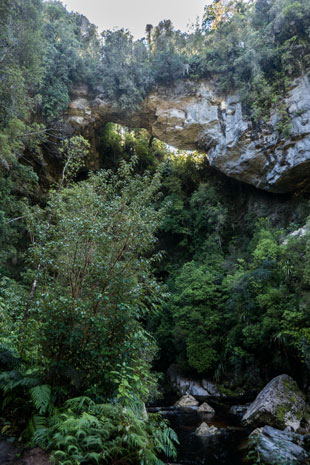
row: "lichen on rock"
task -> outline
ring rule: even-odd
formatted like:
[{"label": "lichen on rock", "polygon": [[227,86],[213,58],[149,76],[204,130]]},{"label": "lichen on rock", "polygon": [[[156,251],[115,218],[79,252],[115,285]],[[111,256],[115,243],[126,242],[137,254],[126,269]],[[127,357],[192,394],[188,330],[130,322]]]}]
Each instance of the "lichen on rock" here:
[{"label": "lichen on rock", "polygon": [[302,393],[294,380],[289,375],[280,375],[270,381],[258,395],[254,402],[249,407],[242,419],[243,424],[257,427],[267,425],[282,429],[290,425],[295,431],[300,427],[300,423],[306,411],[306,405],[303,393]]}]

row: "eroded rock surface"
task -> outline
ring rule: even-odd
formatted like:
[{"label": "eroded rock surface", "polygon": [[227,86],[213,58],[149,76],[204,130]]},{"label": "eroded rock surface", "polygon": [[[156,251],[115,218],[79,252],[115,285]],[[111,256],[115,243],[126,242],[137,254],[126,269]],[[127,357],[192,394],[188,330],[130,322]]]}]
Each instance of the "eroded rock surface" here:
[{"label": "eroded rock surface", "polygon": [[290,432],[278,430],[269,426],[265,426],[260,433],[255,436],[255,447],[259,457],[260,461],[270,464],[276,464],[283,463],[291,464],[306,463],[306,460],[309,459],[309,455],[304,448],[304,439],[302,435]]},{"label": "eroded rock surface", "polygon": [[274,108],[268,121],[258,129],[244,116],[239,96],[235,94],[224,96],[218,94],[214,82],[205,80],[193,81],[186,79],[181,80],[168,87],[157,87],[133,113],[126,112],[112,105],[104,99],[102,91],[91,98],[85,85],[75,90],[65,120],[73,127],[91,134],[92,129],[110,121],[131,127],[144,128],[161,140],[180,149],[195,150],[206,153],[211,166],[218,169],[228,176],[271,192],[287,192],[295,190],[297,185],[310,177],[310,85],[308,77],[303,76],[294,80],[280,106],[286,111],[290,127],[290,135],[284,139],[279,130],[280,120],[279,111]]},{"label": "eroded rock surface", "polygon": [[0,440],[0,464],[3,465],[11,465],[15,458],[16,458],[17,450],[12,444],[4,440]]},{"label": "eroded rock surface", "polygon": [[222,397],[223,395],[223,394],[215,383],[205,379],[202,379],[202,385],[205,390],[208,394],[208,396],[213,397]]},{"label": "eroded rock surface", "polygon": [[300,427],[300,423],[306,411],[306,405],[303,394],[298,387],[296,382],[288,375],[280,375],[270,381],[258,395],[254,402],[249,407],[243,417],[242,422],[247,425],[255,426],[255,427],[267,425],[282,429],[290,425],[295,431]]}]

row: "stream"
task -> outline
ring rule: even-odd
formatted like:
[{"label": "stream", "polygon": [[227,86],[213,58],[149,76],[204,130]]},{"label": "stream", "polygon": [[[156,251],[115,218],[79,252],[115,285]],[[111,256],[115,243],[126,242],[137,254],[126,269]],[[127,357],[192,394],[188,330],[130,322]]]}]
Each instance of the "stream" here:
[{"label": "stream", "polygon": [[[227,413],[227,407],[210,403],[216,412],[215,415],[205,414],[199,414],[195,411],[188,412],[174,407],[163,407],[149,408],[148,412],[159,412],[170,421],[170,426],[176,431],[180,443],[177,448],[178,456],[174,461],[170,461],[169,464],[188,465],[240,465],[244,463],[246,441],[248,433],[246,429],[240,426],[240,417]],[[195,435],[195,431],[203,422],[219,428],[218,434],[213,435],[202,438]]]},{"label": "stream", "polygon": [[[243,460],[246,454],[246,448],[248,431],[244,428],[240,426],[240,417],[228,413],[229,405],[220,404],[208,402],[215,410],[215,414],[206,414],[199,413],[195,410],[189,411],[170,406],[156,407],[149,407],[147,412],[160,412],[162,416],[168,419],[171,427],[176,431],[180,443],[177,447],[178,456],[174,461],[170,461],[167,465],[244,465]],[[16,446],[3,439],[0,438],[0,465],[49,465],[48,454],[37,448],[27,451],[22,458],[16,460],[15,457],[17,450]],[[219,428],[219,433],[201,438],[196,435],[195,430],[204,422]]]}]

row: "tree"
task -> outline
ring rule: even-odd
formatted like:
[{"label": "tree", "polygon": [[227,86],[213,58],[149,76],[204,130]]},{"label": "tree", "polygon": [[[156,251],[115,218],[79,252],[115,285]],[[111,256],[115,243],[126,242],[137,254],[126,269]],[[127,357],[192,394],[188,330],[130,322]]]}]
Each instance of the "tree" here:
[{"label": "tree", "polygon": [[46,120],[52,121],[67,108],[70,100],[69,95],[69,91],[73,83],[87,82],[90,87],[95,84],[96,78],[96,71],[99,65],[100,60],[99,55],[99,43],[95,27],[83,16],[73,12],[69,13],[61,2],[48,1],[44,3],[43,18],[43,34],[45,42],[44,68],[44,79],[40,88],[42,113]]},{"label": "tree", "polygon": [[53,383],[61,385],[66,377],[74,379],[74,390],[82,392],[91,385],[101,392],[112,393],[115,388],[115,372],[126,369],[137,371],[140,377],[148,378],[147,367],[154,349],[152,341],[139,322],[152,307],[161,290],[151,274],[151,258],[147,258],[155,242],[154,233],[158,223],[159,214],[151,203],[159,185],[158,174],[152,180],[147,176],[132,176],[133,164],[123,163],[117,174],[107,171],[92,175],[88,181],[67,187],[52,195],[45,211],[40,213],[35,208],[35,217],[31,214],[29,225],[32,237],[31,260],[33,264],[40,264],[36,296],[24,329],[26,335],[36,320],[39,327],[39,344],[43,366],[48,379],[53,378]]},{"label": "tree", "polygon": [[173,297],[169,303],[169,307],[174,325],[172,331],[178,362],[183,369],[188,366],[200,373],[212,373],[221,359],[221,347],[224,338],[225,328],[221,313],[221,308],[225,298],[224,290],[220,285],[220,274],[216,267],[190,262],[182,267],[176,278],[173,290]]},{"label": "tree", "polygon": [[42,77],[42,71],[41,63],[43,52],[41,30],[41,0],[4,0],[0,6],[0,80],[1,84],[0,89],[0,128],[6,126],[11,119],[16,118],[22,119],[30,116],[29,113],[32,109],[35,102],[33,97]]},{"label": "tree", "polygon": [[132,35],[127,31],[123,29],[116,31],[107,31],[103,32],[104,42],[101,52],[101,65],[98,70],[99,82],[101,83],[105,96],[112,102],[118,105],[122,108],[132,109],[144,99],[151,88],[153,82],[148,63],[148,55],[146,47],[143,41],[134,42]]}]

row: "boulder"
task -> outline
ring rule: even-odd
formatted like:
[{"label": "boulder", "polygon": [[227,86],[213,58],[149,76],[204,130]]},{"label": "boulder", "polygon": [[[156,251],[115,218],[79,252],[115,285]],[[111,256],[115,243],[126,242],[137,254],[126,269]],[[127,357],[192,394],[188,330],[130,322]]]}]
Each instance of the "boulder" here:
[{"label": "boulder", "polygon": [[292,432],[278,430],[269,426],[265,426],[262,430],[262,432],[254,437],[255,449],[259,457],[259,462],[262,462],[270,464],[295,464],[304,463],[310,456],[303,447],[304,443],[303,436]]},{"label": "boulder", "polygon": [[257,427],[258,426],[270,425],[276,428],[284,429],[285,427],[290,426],[296,431],[300,427],[300,423],[306,410],[306,405],[303,394],[298,387],[296,382],[288,375],[280,375],[270,381],[258,395],[253,403],[248,408],[242,419],[243,424]]},{"label": "boulder", "polygon": [[219,434],[220,430],[218,428],[213,425],[209,426],[207,423],[203,422],[195,431],[195,435],[196,435],[203,438]]},{"label": "boulder", "polygon": [[204,403],[200,405],[198,409],[198,413],[206,414],[210,414],[214,415],[215,413],[215,411],[208,403],[204,402]]},{"label": "boulder", "polygon": [[184,395],[175,403],[175,407],[183,409],[196,410],[197,410],[199,403],[193,396],[189,395]]}]

